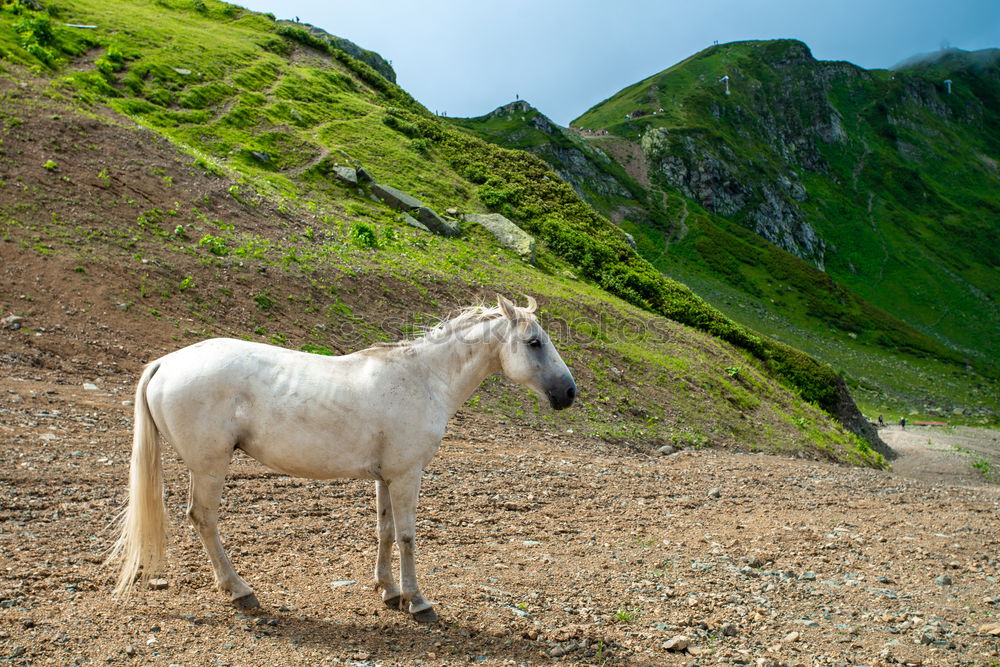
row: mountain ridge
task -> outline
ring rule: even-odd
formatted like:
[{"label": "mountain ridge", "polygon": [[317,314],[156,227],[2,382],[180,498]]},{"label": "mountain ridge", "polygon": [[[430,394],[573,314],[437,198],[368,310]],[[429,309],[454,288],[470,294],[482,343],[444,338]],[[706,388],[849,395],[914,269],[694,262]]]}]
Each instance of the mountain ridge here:
[{"label": "mountain ridge", "polygon": [[[951,407],[984,404],[973,380],[959,378],[968,363],[988,376],[996,376],[996,293],[989,276],[998,264],[993,249],[998,232],[990,213],[998,207],[990,184],[998,183],[986,153],[996,153],[996,123],[983,111],[996,94],[991,56],[949,56],[957,72],[952,95],[925,74],[868,71],[847,62],[816,61],[805,44],[790,39],[765,42],[749,41],[713,46],[627,88],[584,113],[570,128],[585,143],[598,148],[616,144],[636,147],[619,153],[631,159],[640,148],[652,189],[630,180],[647,193],[623,202],[587,186],[586,174],[565,174],[537,137],[530,146],[517,141],[518,128],[508,128],[507,137],[478,118],[455,121],[487,139],[532,151],[553,163],[589,202],[638,237],[643,254],[662,269],[688,282],[705,278],[715,282],[715,305],[737,316],[722,304],[741,292],[767,309],[789,298],[744,252],[732,250],[744,242],[725,229],[734,222],[817,267],[862,300],[849,307],[856,315],[839,314],[835,303],[824,312],[793,314],[798,321],[820,318],[850,347],[852,337],[870,338],[884,348],[917,349],[950,361],[943,373],[970,387]],[[905,401],[931,410],[947,400],[940,392],[910,392]],[[905,271],[928,273],[926,294],[913,294]],[[779,102],[761,90],[783,83],[789,91]],[[904,384],[930,383],[933,372],[915,371]],[[935,137],[955,138],[970,159],[955,159],[953,146]],[[850,373],[860,384],[873,385],[870,371]],[[991,78],[985,82],[968,74],[973,62]],[[927,156],[942,154],[950,169],[940,169]],[[695,232],[685,240],[676,238],[682,222]],[[965,325],[951,321],[955,311],[966,313]],[[771,249],[772,265],[789,265]],[[793,309],[815,311],[814,304],[794,305]],[[730,95],[725,94],[724,71],[729,73]],[[976,236],[977,247],[961,241]],[[889,336],[876,341],[884,325]],[[823,357],[839,365],[836,355]]]}]

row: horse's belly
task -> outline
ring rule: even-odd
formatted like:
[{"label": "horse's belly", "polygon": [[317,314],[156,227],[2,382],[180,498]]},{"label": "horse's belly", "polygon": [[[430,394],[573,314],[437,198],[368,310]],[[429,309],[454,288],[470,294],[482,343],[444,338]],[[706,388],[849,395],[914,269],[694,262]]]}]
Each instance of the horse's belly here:
[{"label": "horse's belly", "polygon": [[390,479],[415,467],[425,467],[436,452],[440,438],[413,436],[401,437],[397,434],[387,435],[385,431],[358,431],[348,428],[336,433],[318,433],[297,429],[284,429],[280,433],[258,434],[238,443],[240,449],[269,468],[288,475],[317,479],[351,478],[372,479]]},{"label": "horse's belly", "polygon": [[250,439],[237,445],[248,455],[275,471],[294,476],[318,479],[351,478],[379,479],[380,463],[371,447],[346,446],[335,441],[319,442],[309,438],[296,439],[287,435],[279,440],[264,440]]}]

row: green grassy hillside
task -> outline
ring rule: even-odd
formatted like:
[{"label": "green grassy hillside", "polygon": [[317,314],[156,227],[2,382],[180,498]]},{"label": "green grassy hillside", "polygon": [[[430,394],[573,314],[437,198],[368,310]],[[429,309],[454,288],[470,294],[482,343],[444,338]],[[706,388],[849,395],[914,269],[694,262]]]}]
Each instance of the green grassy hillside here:
[{"label": "green grassy hillside", "polygon": [[[135,202],[135,220],[118,220],[106,230],[88,230],[84,236],[142,272],[142,253],[128,251],[134,243],[228,270],[277,269],[313,286],[281,302],[277,289],[258,288],[250,302],[267,316],[279,308],[290,310],[294,331],[273,333],[264,322],[239,335],[266,337],[276,343],[298,341],[314,350],[342,344],[324,328],[304,325],[318,313],[351,316],[333,285],[350,276],[376,276],[379,282],[407,286],[427,309],[440,308],[438,284],[451,286],[470,298],[484,288],[535,293],[547,301],[547,315],[572,325],[564,340],[588,340],[586,348],[568,347],[591,383],[590,430],[649,443],[671,440],[708,444],[727,431],[750,437],[751,429],[706,424],[717,398],[741,410],[763,409],[754,393],[773,391],[760,382],[766,377],[832,413],[843,407],[845,396],[834,371],[803,354],[736,324],[679,284],[664,277],[630,248],[620,230],[582,201],[544,162],[523,152],[501,149],[442,123],[381,74],[314,33],[213,0],[102,2],[47,2],[47,12],[32,11],[21,3],[5,3],[0,19],[0,56],[16,80],[30,67],[54,103],[75,105],[76,113],[105,117],[107,108],[133,120],[168,139],[205,173],[229,180],[226,193],[244,208],[272,210],[279,219],[257,232],[202,211],[198,201]],[[537,266],[527,265],[500,250],[480,229],[466,226],[460,239],[447,240],[411,230],[399,214],[329,176],[335,164],[362,164],[381,182],[413,194],[437,210],[503,211],[542,241]],[[65,237],[85,233],[79,223],[54,216],[50,220],[21,195],[8,189],[3,210],[7,239],[42,254],[64,251]],[[643,332],[665,316],[723,340],[738,357],[707,350],[678,350],[659,339],[608,331],[624,308],[635,316],[642,310]],[[863,443],[811,415],[786,419],[792,433],[859,460],[874,459]],[[201,292],[207,279],[191,275],[157,287],[162,298],[177,298],[215,329],[234,326],[212,320],[210,303],[238,297]],[[704,426],[678,434],[680,422],[663,411],[664,395],[654,384],[695,381],[703,403],[691,405],[684,418]],[[53,141],[38,168],[59,182],[60,164],[80,148]],[[117,182],[111,165],[94,169],[97,188]],[[16,133],[24,121],[23,112],[7,114],[6,131]],[[170,189],[177,177],[157,166],[151,170]],[[634,381],[623,384],[619,363],[636,372]],[[687,372],[703,362],[709,375]],[[708,396],[718,389],[733,399]],[[94,29],[71,28],[65,24],[98,26]]]},{"label": "green grassy hillside", "polygon": [[[996,366],[997,332],[997,215],[1000,177],[992,158],[1000,149],[997,115],[990,112],[1000,95],[1000,60],[990,54],[954,55],[934,66],[892,72],[863,70],[847,63],[819,63],[800,42],[781,40],[770,42],[741,42],[712,47],[663,72],[630,87],[581,116],[575,123],[641,141],[655,179],[678,187],[703,206],[755,231],[822,269],[856,293],[928,334],[979,366]],[[953,94],[946,94],[941,77],[953,78]],[[696,169],[707,170],[709,176],[696,183]],[[722,76],[729,76],[730,95],[726,95]]]},{"label": "green grassy hillside", "polygon": [[[537,112],[494,114],[455,122],[484,138],[529,150],[549,161],[591,203],[635,237],[639,252],[659,269],[687,283],[734,319],[810,352],[846,373],[868,405],[923,410],[962,410],[982,415],[996,414],[998,319],[996,304],[997,174],[988,155],[997,153],[995,119],[986,112],[998,90],[996,57],[956,53],[902,73],[868,72],[847,63],[820,63],[797,41],[743,42],[713,47],[624,90],[580,116],[571,132],[537,121]],[[953,95],[942,101],[938,83],[953,73]],[[567,170],[564,145],[582,144]]]}]

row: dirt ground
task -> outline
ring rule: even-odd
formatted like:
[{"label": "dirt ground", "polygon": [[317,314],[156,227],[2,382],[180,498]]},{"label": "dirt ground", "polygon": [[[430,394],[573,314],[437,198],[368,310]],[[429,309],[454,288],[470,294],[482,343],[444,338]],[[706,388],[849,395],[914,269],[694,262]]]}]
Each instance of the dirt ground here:
[{"label": "dirt ground", "polygon": [[[540,664],[713,665],[998,664],[1000,637],[991,635],[1000,611],[998,564],[1000,496],[948,438],[972,438],[972,431],[885,430],[886,439],[902,452],[893,474],[792,459],[704,450],[653,457],[566,433],[534,431],[460,411],[439,453],[426,472],[418,521],[418,572],[425,596],[435,602],[442,622],[426,627],[382,606],[371,585],[375,553],[374,500],[370,482],[320,482],[277,476],[241,454],[233,462],[222,514],[222,536],[238,570],[255,588],[264,608],[258,616],[239,613],[214,591],[206,555],[183,515],[187,477],[168,445],[164,455],[171,523],[169,585],[122,604],[109,600],[110,576],[100,563],[111,538],[107,526],[124,500],[130,441],[132,375],[97,366],[85,375],[35,367],[9,354],[0,361],[0,658],[13,664],[360,665]],[[981,432],[960,447],[997,449],[999,432]],[[958,473],[945,471],[942,461],[953,461]]]}]

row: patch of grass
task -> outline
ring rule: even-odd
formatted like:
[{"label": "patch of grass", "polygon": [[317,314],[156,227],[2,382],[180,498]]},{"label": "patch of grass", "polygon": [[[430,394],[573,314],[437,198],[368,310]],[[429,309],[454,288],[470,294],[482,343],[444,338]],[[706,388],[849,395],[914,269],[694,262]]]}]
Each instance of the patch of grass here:
[{"label": "patch of grass", "polygon": [[613,619],[627,623],[631,623],[639,619],[642,610],[638,607],[619,607],[613,615]]},{"label": "patch of grass", "polygon": [[336,356],[337,353],[325,346],[312,343],[306,343],[299,347],[300,350],[324,356]]},{"label": "patch of grass", "polygon": [[274,306],[274,302],[267,291],[263,293],[252,296],[253,300],[261,310],[271,310]]},{"label": "patch of grass", "polygon": [[971,466],[982,474],[985,479],[989,480],[993,480],[993,470],[991,461],[984,458],[979,458],[971,463]]},{"label": "patch of grass", "polygon": [[199,240],[198,245],[206,249],[212,254],[218,256],[225,256],[229,254],[230,250],[225,239],[211,235],[205,235]]}]

